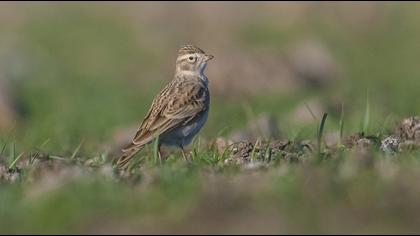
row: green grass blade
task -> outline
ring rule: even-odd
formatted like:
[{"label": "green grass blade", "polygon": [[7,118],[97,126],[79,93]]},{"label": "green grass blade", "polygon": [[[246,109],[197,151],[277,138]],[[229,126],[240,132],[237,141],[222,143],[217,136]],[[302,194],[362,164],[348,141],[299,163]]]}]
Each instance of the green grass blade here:
[{"label": "green grass blade", "polygon": [[200,153],[201,149],[200,151],[201,140],[201,136],[198,136],[195,144],[195,149],[197,153]]},{"label": "green grass blade", "polygon": [[326,119],[328,114],[326,113],[324,113],[324,114],[321,121],[318,131],[317,138],[318,152],[322,151],[321,150],[321,142],[324,130]]},{"label": "green grass blade", "polygon": [[0,153],[0,158],[2,156],[4,152],[7,145],[7,143],[4,143],[4,144]]},{"label": "green grass blade", "polygon": [[9,170],[14,169],[16,164],[19,159],[23,156],[24,152],[23,152],[18,156],[17,156],[9,166],[8,168]]},{"label": "green grass blade", "polygon": [[74,159],[79,151],[82,145],[83,141],[83,139],[76,148],[73,153],[70,159],[73,160],[74,160]]},{"label": "green grass blade", "polygon": [[[159,162],[161,161],[158,155],[159,143],[159,135],[157,135],[154,140],[153,145],[153,164],[156,165],[159,160]],[[160,164],[162,164],[161,162]]]},{"label": "green grass blade", "polygon": [[366,97],[366,105],[364,117],[363,120],[362,131],[365,135],[367,132],[367,130],[369,126],[370,116],[370,104],[368,94]]},{"label": "green grass blade", "polygon": [[258,137],[256,141],[254,144],[253,148],[251,152],[251,160],[254,161],[256,160],[255,155],[256,147],[259,141],[260,141]]},{"label": "green grass blade", "polygon": [[49,155],[48,158],[53,159],[59,160],[63,160],[64,161],[69,159],[67,159],[62,157],[51,155]]},{"label": "green grass blade", "polygon": [[47,138],[40,146],[39,148],[41,149],[47,144],[50,142],[50,138]]},{"label": "green grass blade", "polygon": [[271,159],[271,153],[270,142],[268,142],[267,145],[264,156],[264,161],[270,161]]},{"label": "green grass blade", "polygon": [[15,151],[15,142],[13,142],[9,145],[11,145],[10,149],[9,152],[10,150],[9,156],[9,160],[14,160],[16,156]]}]

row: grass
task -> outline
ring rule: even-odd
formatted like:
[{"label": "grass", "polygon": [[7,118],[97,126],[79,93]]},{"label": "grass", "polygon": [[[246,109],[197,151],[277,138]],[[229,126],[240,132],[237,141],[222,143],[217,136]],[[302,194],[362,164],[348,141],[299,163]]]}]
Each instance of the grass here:
[{"label": "grass", "polygon": [[[21,170],[24,176],[35,170],[43,171],[46,177],[38,179],[34,184],[27,185],[25,180],[19,184],[3,184],[2,193],[2,205],[9,213],[11,208],[6,206],[13,206],[13,212],[1,221],[3,232],[19,233],[32,232],[36,233],[85,232],[148,232],[163,233],[178,230],[182,232],[286,232],[340,232],[344,230],[355,233],[366,232],[416,232],[417,227],[411,219],[417,215],[416,192],[418,188],[405,186],[405,181],[418,176],[418,162],[408,161],[406,154],[399,154],[398,161],[380,158],[381,153],[372,153],[375,165],[365,165],[364,161],[349,155],[345,159],[334,157],[325,163],[319,163],[309,156],[304,163],[294,164],[285,160],[265,170],[246,172],[222,164],[222,157],[218,156],[219,162],[202,162],[194,158],[192,165],[186,165],[179,155],[177,160],[167,162],[161,167],[151,159],[143,159],[144,168],[125,178],[116,177],[112,172],[103,172],[100,165],[97,169],[89,171],[82,165],[76,164],[65,173],[44,169],[35,165]],[[254,219],[246,224],[223,231],[217,226],[240,225],[245,219],[239,216],[252,214]],[[47,179],[50,174],[56,175],[56,182],[62,184],[49,186]],[[21,221],[26,222],[22,227],[16,228],[12,226]],[[201,158],[210,160],[203,151]],[[48,162],[59,164],[61,160],[52,160]],[[394,169],[392,173],[387,173],[388,168]],[[361,225],[353,229],[349,225]],[[211,151],[210,155],[219,155]],[[381,224],[387,222],[386,228]],[[406,160],[411,164],[405,165]]]},{"label": "grass", "polygon": [[156,165],[158,162],[161,166],[162,162],[161,164],[161,159],[158,152],[159,152],[159,144],[158,146],[159,140],[159,136],[157,136],[154,138],[153,145],[153,163]]},{"label": "grass", "polygon": [[13,157],[13,161],[11,163],[8,168],[10,170],[14,170],[16,168],[16,164],[18,160],[22,157],[24,153],[19,154],[17,157],[11,156]]},{"label": "grass", "polygon": [[[279,18],[283,14],[266,14],[256,8],[257,17],[240,17],[241,24],[231,32],[231,40],[246,53],[261,47],[269,48],[272,53],[283,55],[292,43],[307,38],[315,38],[327,44],[346,78],[331,88],[303,88],[293,92],[244,96],[246,103],[225,95],[212,96],[210,116],[207,124],[190,146],[191,164],[185,163],[179,151],[175,150],[160,165],[155,141],[141,151],[131,163],[129,173],[119,173],[112,165],[114,155],[101,150],[102,145],[113,139],[115,130],[138,122],[148,109],[154,95],[165,83],[173,68],[165,65],[173,41],[182,38],[182,29],[176,30],[167,39],[159,30],[163,23],[150,24],[129,14],[122,16],[106,6],[95,8],[77,4],[69,8],[55,6],[44,12],[37,7],[19,8],[22,25],[0,20],[0,33],[15,36],[17,45],[4,45],[11,52],[6,57],[0,54],[0,67],[15,89],[17,107],[22,116],[14,127],[0,134],[0,228],[3,233],[277,233],[418,233],[419,201],[420,186],[415,180],[420,178],[420,150],[413,148],[387,157],[375,143],[365,150],[345,146],[348,136],[358,132],[380,139],[393,133],[397,122],[405,117],[418,115],[420,72],[417,59],[420,54],[418,4],[398,5],[386,4],[379,8],[379,18],[372,18],[372,23],[352,25],[352,19],[321,14],[323,6],[307,10],[312,13],[291,25]],[[254,142],[250,155],[255,165],[229,165],[224,161],[233,155],[232,144],[220,152],[214,144],[217,137],[227,138],[231,132],[242,128],[264,111],[276,116],[283,138],[291,140],[297,146],[273,154],[269,144],[258,150]],[[303,124],[290,118],[290,113],[300,104],[304,104],[314,121]],[[315,115],[315,107],[309,107],[305,101],[314,97],[319,98],[327,105],[320,118]],[[323,145],[329,134],[338,132],[337,146]],[[318,148],[308,151],[307,139]]]},{"label": "grass", "polygon": [[339,123],[339,138],[340,136],[338,146],[341,146],[343,142],[344,128],[344,106],[342,102],[341,107],[341,113]]},{"label": "grass", "polygon": [[367,94],[366,99],[366,103],[364,116],[362,125],[362,129],[361,129],[363,133],[367,133],[368,131],[369,124],[370,118],[370,107],[369,98]]},{"label": "grass", "polygon": [[75,158],[81,147],[83,142],[83,139],[80,143],[73,152],[73,153],[70,158],[72,160]]},{"label": "grass", "polygon": [[328,115],[327,113],[324,113],[322,118],[320,124],[319,128],[317,132],[317,141],[318,153],[321,153],[322,141],[326,119]]}]

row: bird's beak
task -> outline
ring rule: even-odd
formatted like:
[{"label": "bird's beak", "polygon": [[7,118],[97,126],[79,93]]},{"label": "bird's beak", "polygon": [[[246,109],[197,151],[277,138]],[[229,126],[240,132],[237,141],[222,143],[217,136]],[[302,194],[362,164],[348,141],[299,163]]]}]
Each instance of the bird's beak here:
[{"label": "bird's beak", "polygon": [[206,60],[206,62],[214,58],[214,56],[212,55],[208,55],[206,54],[205,62]]}]

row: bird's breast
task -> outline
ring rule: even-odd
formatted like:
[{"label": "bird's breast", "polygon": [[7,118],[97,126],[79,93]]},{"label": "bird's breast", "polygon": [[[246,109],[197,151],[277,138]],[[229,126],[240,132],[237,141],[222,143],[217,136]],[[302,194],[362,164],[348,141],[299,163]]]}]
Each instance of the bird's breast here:
[{"label": "bird's breast", "polygon": [[183,145],[183,146],[187,145],[191,142],[193,137],[197,134],[204,125],[206,123],[208,116],[208,110],[207,110],[201,114],[189,123],[174,129],[165,134],[161,136],[161,142],[166,145]]}]

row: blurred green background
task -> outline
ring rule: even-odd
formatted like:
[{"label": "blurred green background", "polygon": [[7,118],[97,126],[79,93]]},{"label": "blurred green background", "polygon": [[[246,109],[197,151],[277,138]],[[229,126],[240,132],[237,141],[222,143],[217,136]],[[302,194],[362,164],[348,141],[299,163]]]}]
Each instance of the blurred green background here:
[{"label": "blurred green background", "polygon": [[[360,131],[368,101],[370,108],[369,134],[388,133],[399,119],[420,114],[420,65],[420,3],[374,2],[308,2],[304,3],[282,2],[90,2],[83,3],[33,2],[1,2],[0,7],[0,113],[0,136],[3,143],[15,142],[17,153],[40,148],[45,152],[63,156],[72,153],[83,140],[80,153],[89,158],[101,153],[105,144],[114,143],[119,130],[134,127],[140,123],[155,94],[172,78],[177,49],[182,45],[193,43],[216,57],[207,67],[212,99],[209,119],[200,136],[208,141],[226,135],[245,126],[253,117],[265,112],[274,115],[284,138],[313,138],[319,121],[314,121],[303,104],[307,103],[319,119],[323,112],[328,112],[327,133],[337,129],[342,106],[344,110],[344,133],[350,134]],[[38,224],[38,233],[47,228],[54,232],[70,229],[77,223],[78,215],[69,218],[66,227],[51,212],[86,206],[67,196],[80,191],[87,205],[95,204],[86,189],[98,188],[104,203],[118,202],[117,206],[131,208],[134,202],[121,205],[124,198],[107,197],[121,190],[125,196],[131,196],[133,190],[92,182],[75,186],[71,192],[62,192],[56,200],[70,202],[65,208],[47,210],[50,202],[45,200],[38,206],[45,213],[55,227],[46,228],[43,216],[36,216],[43,224],[31,223],[25,231]],[[183,197],[191,197],[200,186],[199,181],[186,182],[183,176],[163,182],[170,186],[173,180],[184,191],[179,204],[188,205]],[[173,189],[159,185],[144,197],[144,201],[160,197],[160,203],[176,206],[179,200],[167,199],[160,191],[172,193]],[[0,198],[10,198],[5,202],[13,204],[23,187],[9,186],[7,190],[0,190]],[[89,219],[109,214],[97,205]],[[0,204],[0,215],[13,210]],[[138,208],[154,211],[156,207],[139,204]],[[291,183],[289,193],[279,193],[283,197],[295,192]],[[302,181],[290,174],[293,183]],[[363,185],[360,189],[368,191],[369,187]],[[322,231],[319,225],[311,229]],[[170,176],[177,171],[169,169]],[[17,216],[14,223],[20,224]]]},{"label": "blurred green background", "polygon": [[[267,111],[278,115],[281,128],[288,134],[299,132],[286,116],[294,107],[312,97],[321,98],[321,103],[337,107],[343,102],[347,133],[359,131],[368,94],[372,115],[371,132],[382,128],[385,117],[398,118],[414,114],[420,110],[418,91],[420,83],[417,57],[420,53],[419,3],[253,3],[181,3],[38,3],[2,3],[0,12],[1,48],[1,79],[9,82],[20,119],[1,133],[13,134],[20,147],[34,147],[49,139],[52,150],[61,151],[73,150],[84,138],[86,148],[91,151],[100,143],[109,139],[116,128],[139,123],[155,94],[172,78],[177,47],[191,42],[216,55],[207,72],[213,93],[210,120],[201,134],[212,138],[222,129],[228,131],[242,126],[246,123],[245,106],[250,106],[255,113]],[[291,56],[314,48],[321,51],[321,55],[315,55],[308,62],[317,65],[329,77],[319,86],[304,82],[291,72],[286,62]],[[330,110],[330,117],[339,117],[340,109]]]}]

